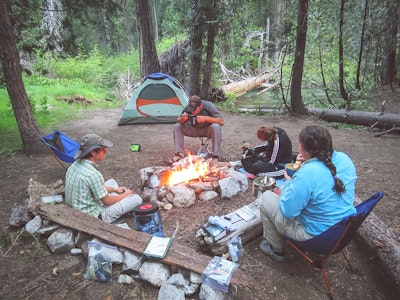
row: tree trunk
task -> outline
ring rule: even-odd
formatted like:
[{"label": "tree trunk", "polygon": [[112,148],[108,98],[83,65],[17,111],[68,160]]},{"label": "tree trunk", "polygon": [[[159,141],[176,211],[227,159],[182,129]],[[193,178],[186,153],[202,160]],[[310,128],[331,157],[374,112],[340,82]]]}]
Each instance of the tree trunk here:
[{"label": "tree trunk", "polygon": [[13,27],[10,18],[11,9],[8,1],[0,1],[0,54],[5,81],[7,89],[22,141],[23,152],[28,155],[33,154],[44,153],[46,150],[40,139],[43,135],[33,115],[32,107],[25,89],[22,78],[22,70],[18,52],[13,31]]},{"label": "tree trunk", "polygon": [[191,45],[190,62],[191,60],[190,68],[188,85],[188,89],[189,95],[200,95],[201,72],[202,60],[202,44],[204,29],[204,21],[202,8],[203,2],[208,0],[192,0],[192,27],[190,39],[191,41]]},{"label": "tree trunk", "polygon": [[208,97],[211,85],[212,74],[213,68],[213,61],[215,42],[215,37],[218,32],[219,23],[217,19],[218,19],[219,12],[218,11],[219,1],[214,1],[211,6],[206,10],[208,31],[207,32],[206,60],[203,69],[203,80],[201,88],[200,97],[203,99],[208,99]]},{"label": "tree trunk", "polygon": [[400,114],[384,114],[377,112],[351,111],[342,110],[336,109],[324,109],[310,108],[309,111],[312,114],[326,121],[331,122],[336,122],[350,124],[359,125],[377,128],[382,129],[389,129],[395,127],[400,127]]},{"label": "tree trunk", "polygon": [[308,0],[298,0],[298,10],[297,26],[296,43],[295,58],[292,72],[293,76],[292,81],[290,95],[291,93],[291,106],[293,114],[303,115],[307,114],[307,110],[303,102],[301,92],[302,79],[304,64],[304,57],[306,44],[307,26],[308,4]]},{"label": "tree trunk", "polygon": [[155,45],[154,32],[152,23],[151,14],[150,8],[148,0],[135,0],[136,7],[137,27],[139,40],[138,45],[140,56],[140,72],[142,78],[152,73],[159,72],[160,68],[156,49]]},{"label": "tree trunk", "polygon": [[340,92],[343,99],[347,101],[348,99],[349,98],[344,86],[344,68],[343,47],[343,32],[344,12],[344,6],[345,0],[341,0],[340,14],[339,29],[339,82]]},{"label": "tree trunk", "polygon": [[359,57],[358,55],[357,70],[356,75],[355,88],[359,90],[361,89],[360,81],[360,77],[362,58],[364,44],[365,30],[369,8],[369,0],[365,0],[362,29],[360,42]]},{"label": "tree trunk", "polygon": [[252,77],[242,81],[236,82],[231,83],[224,86],[222,86],[222,90],[226,93],[229,92],[238,95],[245,93],[254,89],[260,87],[261,84],[267,82],[269,78],[268,75],[262,75],[264,76]]},{"label": "tree trunk", "polygon": [[398,28],[399,24],[398,20],[399,16],[399,9],[400,5],[398,1],[393,2],[389,4],[387,11],[387,33],[385,55],[384,61],[384,65],[383,84],[386,85],[391,85],[396,78],[396,60],[397,38]]}]

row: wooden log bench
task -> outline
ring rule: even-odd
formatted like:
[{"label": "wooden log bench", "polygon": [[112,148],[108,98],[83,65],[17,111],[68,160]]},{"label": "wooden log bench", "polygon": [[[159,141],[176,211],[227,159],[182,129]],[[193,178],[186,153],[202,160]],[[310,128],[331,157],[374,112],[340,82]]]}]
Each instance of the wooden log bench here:
[{"label": "wooden log bench", "polygon": [[[52,205],[41,203],[37,203],[34,210],[44,218],[55,222],[66,227],[95,236],[111,244],[129,249],[139,254],[142,253],[152,236],[147,233],[124,228],[104,222],[96,218],[68,207],[64,204]],[[189,270],[202,274],[204,270],[207,266],[211,258],[203,254],[197,252],[192,248],[179,244],[174,241],[171,246],[165,258],[157,261]],[[256,281],[239,267],[232,276],[230,283],[236,286],[255,287]]]}]

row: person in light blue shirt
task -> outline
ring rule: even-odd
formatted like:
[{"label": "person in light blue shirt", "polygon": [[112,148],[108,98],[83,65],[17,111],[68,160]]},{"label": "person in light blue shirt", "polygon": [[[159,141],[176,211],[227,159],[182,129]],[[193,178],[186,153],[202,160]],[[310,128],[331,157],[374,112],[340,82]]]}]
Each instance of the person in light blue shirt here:
[{"label": "person in light blue shirt", "polygon": [[263,228],[263,240],[260,244],[260,249],[266,254],[278,261],[285,260],[283,234],[295,240],[304,241],[320,234],[345,217],[355,212],[354,199],[357,176],[355,166],[347,154],[333,150],[331,135],[327,129],[321,126],[308,126],[301,131],[299,137],[299,154],[297,159],[303,163],[291,179],[285,171],[285,183],[282,188],[279,195],[269,191],[263,193],[261,200],[260,211]]}]

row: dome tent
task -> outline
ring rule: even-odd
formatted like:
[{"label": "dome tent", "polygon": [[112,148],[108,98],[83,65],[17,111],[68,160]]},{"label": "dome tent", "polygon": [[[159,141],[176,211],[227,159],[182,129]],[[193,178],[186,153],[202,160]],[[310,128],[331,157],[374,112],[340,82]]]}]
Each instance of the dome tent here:
[{"label": "dome tent", "polygon": [[124,109],[118,125],[143,124],[158,123],[175,123],[177,118],[181,113],[184,107],[187,105],[189,97],[187,93],[181,85],[176,79],[169,75],[161,73],[153,73],[142,79],[140,84],[134,91],[128,103]]}]

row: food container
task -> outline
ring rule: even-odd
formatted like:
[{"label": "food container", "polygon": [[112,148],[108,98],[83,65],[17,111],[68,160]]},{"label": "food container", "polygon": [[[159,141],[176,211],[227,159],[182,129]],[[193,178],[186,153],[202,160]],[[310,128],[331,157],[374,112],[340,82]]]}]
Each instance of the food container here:
[{"label": "food container", "polygon": [[145,232],[155,236],[164,237],[162,222],[160,212],[157,203],[143,203],[143,204],[136,206],[133,213],[134,215],[135,226],[137,231]]},{"label": "food container", "polygon": [[262,193],[268,190],[274,190],[274,189],[276,185],[276,180],[272,177],[265,176],[261,176],[256,178],[255,177],[253,184],[253,195],[257,197],[257,198],[261,196]]}]

